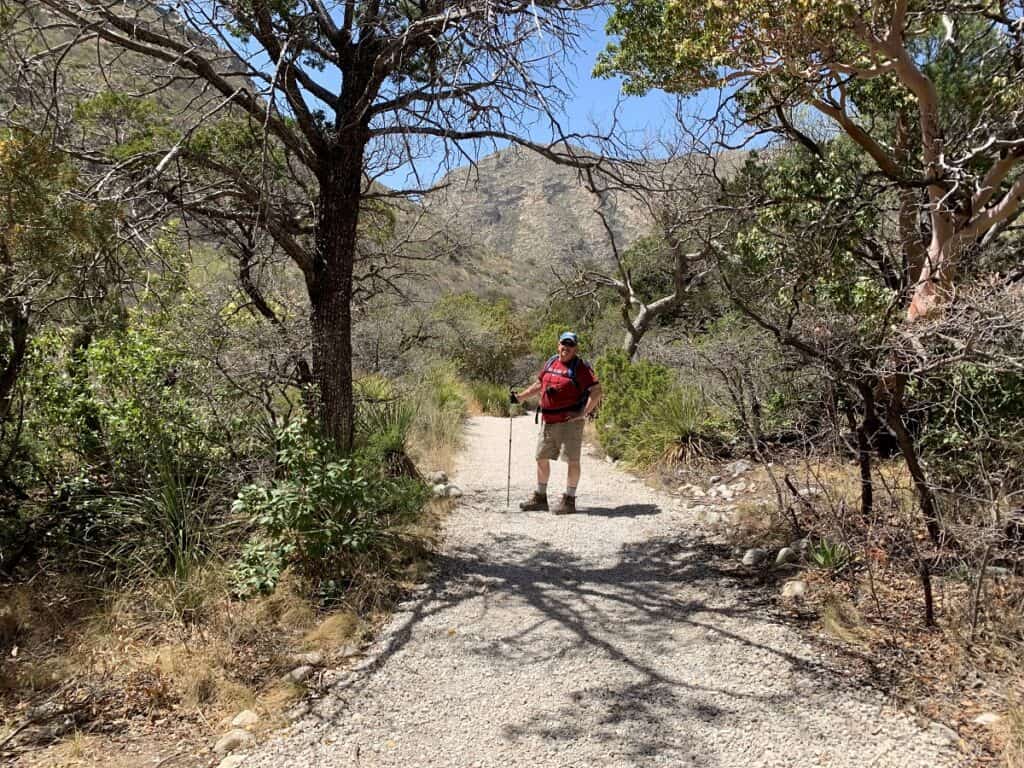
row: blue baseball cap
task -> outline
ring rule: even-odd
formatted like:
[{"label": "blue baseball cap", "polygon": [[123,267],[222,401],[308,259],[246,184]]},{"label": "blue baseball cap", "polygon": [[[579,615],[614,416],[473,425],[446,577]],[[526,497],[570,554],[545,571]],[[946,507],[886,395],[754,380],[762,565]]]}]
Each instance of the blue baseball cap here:
[{"label": "blue baseball cap", "polygon": [[568,342],[572,345],[578,345],[578,338],[576,332],[567,331],[562,333],[559,337],[558,341],[559,343]]}]

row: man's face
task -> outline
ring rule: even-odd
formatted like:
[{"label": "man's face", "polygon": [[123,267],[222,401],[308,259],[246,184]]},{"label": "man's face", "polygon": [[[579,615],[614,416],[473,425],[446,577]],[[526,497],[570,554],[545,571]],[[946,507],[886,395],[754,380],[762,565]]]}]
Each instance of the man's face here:
[{"label": "man's face", "polygon": [[576,345],[570,342],[569,343],[563,342],[559,342],[558,347],[558,353],[560,361],[564,363],[571,361],[576,354]]}]

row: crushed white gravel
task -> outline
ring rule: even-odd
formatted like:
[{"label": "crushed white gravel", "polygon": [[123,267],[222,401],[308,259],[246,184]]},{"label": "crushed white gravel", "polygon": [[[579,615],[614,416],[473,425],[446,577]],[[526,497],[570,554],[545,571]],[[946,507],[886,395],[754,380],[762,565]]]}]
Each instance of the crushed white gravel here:
[{"label": "crushed white gravel", "polygon": [[[519,512],[516,504],[533,490],[535,426],[530,416],[514,419],[511,511],[504,508],[509,420],[483,417],[470,420],[455,482],[466,492],[448,521],[437,580],[400,607],[369,656],[353,670],[343,671],[306,716],[244,758],[245,768],[423,767],[680,766],[764,768],[958,766],[964,762],[942,727],[923,728],[871,690],[850,685],[796,631],[777,620],[769,608],[715,568],[696,522],[671,499],[605,462],[585,456],[577,516]],[[564,484],[565,464],[555,464],[549,496],[553,503]]]}]

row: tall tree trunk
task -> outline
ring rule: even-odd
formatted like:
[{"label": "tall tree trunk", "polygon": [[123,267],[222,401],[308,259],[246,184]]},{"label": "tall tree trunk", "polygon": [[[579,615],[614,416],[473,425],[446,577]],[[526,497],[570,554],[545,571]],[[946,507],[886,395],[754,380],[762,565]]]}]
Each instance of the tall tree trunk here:
[{"label": "tall tree trunk", "polygon": [[859,424],[855,426],[858,446],[858,455],[861,483],[861,516],[865,522],[869,521],[873,512],[873,488],[870,426],[877,422],[873,388],[865,383],[858,387],[863,401],[863,418]]},{"label": "tall tree trunk", "polygon": [[27,350],[29,325],[29,311],[21,297],[13,296],[3,301],[2,312],[8,328],[10,346],[6,364],[0,372],[0,422],[6,421],[11,411],[15,388],[21,373]]},{"label": "tall tree trunk", "polygon": [[353,266],[356,249],[364,142],[357,138],[338,141],[320,176],[315,260],[306,278],[311,307],[312,379],[317,388],[315,417],[322,434],[335,443],[342,452],[348,453],[353,448],[355,420],[352,378],[351,304],[353,285]]},{"label": "tall tree trunk", "polygon": [[922,465],[919,460],[913,438],[907,429],[901,414],[891,405],[887,413],[886,422],[895,435],[900,450],[918,493],[919,503],[930,540],[937,548],[942,545],[942,533],[934,495]]}]

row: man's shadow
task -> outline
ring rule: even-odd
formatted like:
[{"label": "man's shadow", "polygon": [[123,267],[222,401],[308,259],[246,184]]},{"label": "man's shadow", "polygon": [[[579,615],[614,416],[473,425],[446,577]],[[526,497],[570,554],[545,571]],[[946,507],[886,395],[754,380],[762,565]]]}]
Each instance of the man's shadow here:
[{"label": "man's shadow", "polygon": [[628,504],[615,507],[603,507],[579,506],[576,515],[584,515],[613,518],[618,517],[639,517],[660,514],[662,510],[657,505],[651,504]]}]

